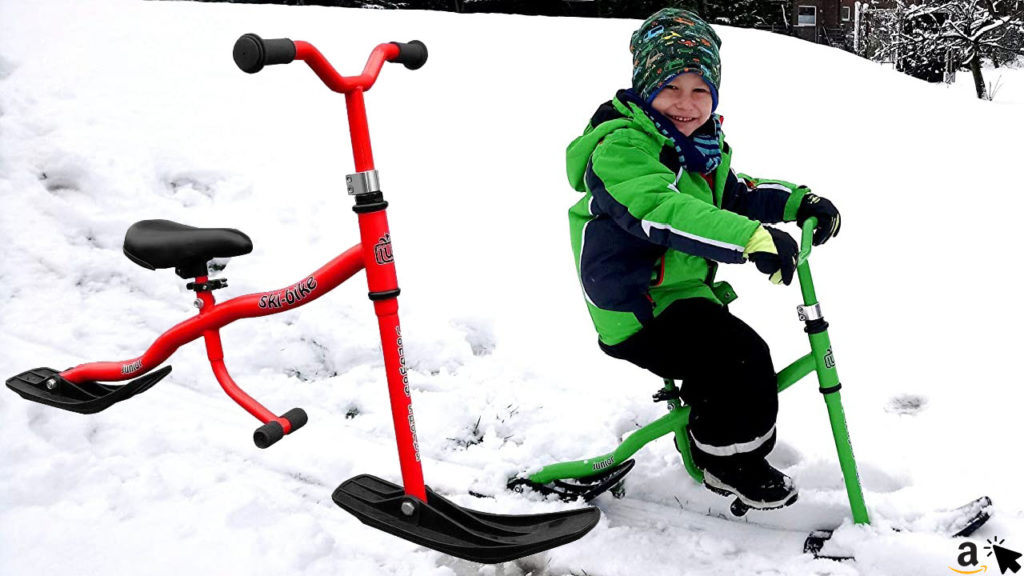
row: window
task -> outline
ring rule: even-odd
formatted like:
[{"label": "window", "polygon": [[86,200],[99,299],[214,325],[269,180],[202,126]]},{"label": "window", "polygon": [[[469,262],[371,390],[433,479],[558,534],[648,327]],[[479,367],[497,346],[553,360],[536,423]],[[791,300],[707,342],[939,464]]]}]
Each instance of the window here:
[{"label": "window", "polygon": [[817,6],[810,6],[800,5],[798,8],[798,15],[797,26],[816,26],[816,16]]},{"label": "window", "polygon": [[848,6],[843,6],[842,9],[842,16],[841,14],[842,21],[846,22],[850,21],[851,17],[851,8]]}]

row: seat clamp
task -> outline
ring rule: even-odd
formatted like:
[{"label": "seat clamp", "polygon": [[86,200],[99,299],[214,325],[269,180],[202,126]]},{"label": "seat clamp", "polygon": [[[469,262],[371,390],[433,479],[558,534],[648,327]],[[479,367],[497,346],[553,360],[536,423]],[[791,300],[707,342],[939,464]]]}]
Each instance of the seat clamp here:
[{"label": "seat clamp", "polygon": [[681,391],[677,388],[672,390],[662,389],[652,395],[652,399],[655,403],[674,400],[681,400]]},{"label": "seat clamp", "polygon": [[210,279],[205,282],[200,283],[194,282],[190,282],[185,286],[189,290],[193,290],[197,292],[211,292],[215,290],[227,287],[228,285],[226,277],[219,279]]}]

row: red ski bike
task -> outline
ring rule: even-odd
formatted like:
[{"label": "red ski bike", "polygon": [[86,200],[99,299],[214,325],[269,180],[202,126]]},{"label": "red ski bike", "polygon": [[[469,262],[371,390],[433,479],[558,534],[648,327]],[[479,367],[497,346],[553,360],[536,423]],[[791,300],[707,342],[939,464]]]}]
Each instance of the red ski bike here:
[{"label": "red ski bike", "polygon": [[[217,304],[212,292],[227,286],[226,279],[209,279],[209,260],[244,255],[253,250],[248,235],[230,228],[196,228],[165,220],[147,220],[134,223],[125,234],[124,253],[132,261],[150,270],[173,268],[195,294],[198,314],[163,333],[142,356],[125,361],[88,363],[62,371],[39,367],[8,379],[6,385],[25,399],[84,414],[96,413],[151,388],[171,371],[171,366],[155,369],[183,345],[203,337],[216,379],[231,398],[263,423],[253,434],[256,446],[264,449],[306,424],[307,414],[299,407],[277,416],[238,387],[225,367],[219,329],[236,320],[285,312],[314,301],[364,269],[378,321],[403,481],[403,487],[370,475],[359,475],[344,482],[333,492],[333,501],[367,525],[454,556],[483,563],[504,562],[574,541],[592,529],[599,519],[599,510],[590,508],[535,515],[495,515],[462,508],[432,491],[424,484],[398,315],[398,285],[384,199],[374,165],[363,96],[372,87],[385,61],[400,63],[412,71],[421,67],[428,57],[422,42],[380,44],[372,51],[361,75],[343,78],[312,44],[286,39],[264,40],[253,34],[240,36],[233,49],[234,62],[246,73],[257,73],[267,65],[305,61],[329,89],[345,95],[356,172],[346,177],[348,192],[354,199],[361,241],[317,270],[285,289],[241,296]],[[135,378],[126,384],[108,384]]]}]

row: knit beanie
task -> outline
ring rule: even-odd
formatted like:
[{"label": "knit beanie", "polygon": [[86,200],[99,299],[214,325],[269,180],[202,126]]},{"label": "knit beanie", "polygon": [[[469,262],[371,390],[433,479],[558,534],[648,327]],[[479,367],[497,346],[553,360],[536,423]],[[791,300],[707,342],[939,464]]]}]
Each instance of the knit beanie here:
[{"label": "knit beanie", "polygon": [[721,69],[719,50],[722,42],[710,25],[693,12],[677,8],[663,8],[646,19],[631,37],[630,50],[634,57],[632,85],[633,89],[645,101],[650,103],[664,86],[683,73],[700,74],[711,90],[713,101],[713,110],[717,108]]}]

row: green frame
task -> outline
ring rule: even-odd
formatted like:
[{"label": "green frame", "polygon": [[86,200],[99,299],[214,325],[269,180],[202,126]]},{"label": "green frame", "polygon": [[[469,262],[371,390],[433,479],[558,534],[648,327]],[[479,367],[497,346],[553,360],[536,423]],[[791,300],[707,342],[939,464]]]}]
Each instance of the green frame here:
[{"label": "green frame", "polygon": [[[777,374],[778,391],[782,392],[813,372],[817,373],[819,390],[823,395],[827,409],[854,522],[858,524],[868,524],[869,520],[840,394],[840,385],[826,323],[822,319],[817,323],[818,331],[808,331],[811,352],[793,362]],[[703,484],[703,472],[694,464],[687,439],[687,428],[690,410],[678,397],[678,388],[673,380],[665,378],[663,390],[673,397],[668,400],[668,414],[632,433],[612,452],[586,459],[547,465],[528,477],[531,482],[545,484],[558,480],[582,479],[599,474],[627,460],[647,444],[665,435],[674,434],[676,446],[680,453],[686,470],[697,483]],[[801,320],[807,321],[802,310],[816,308],[818,304],[808,262],[816,219],[811,218],[804,223],[797,271],[804,304],[801,308]]]}]

